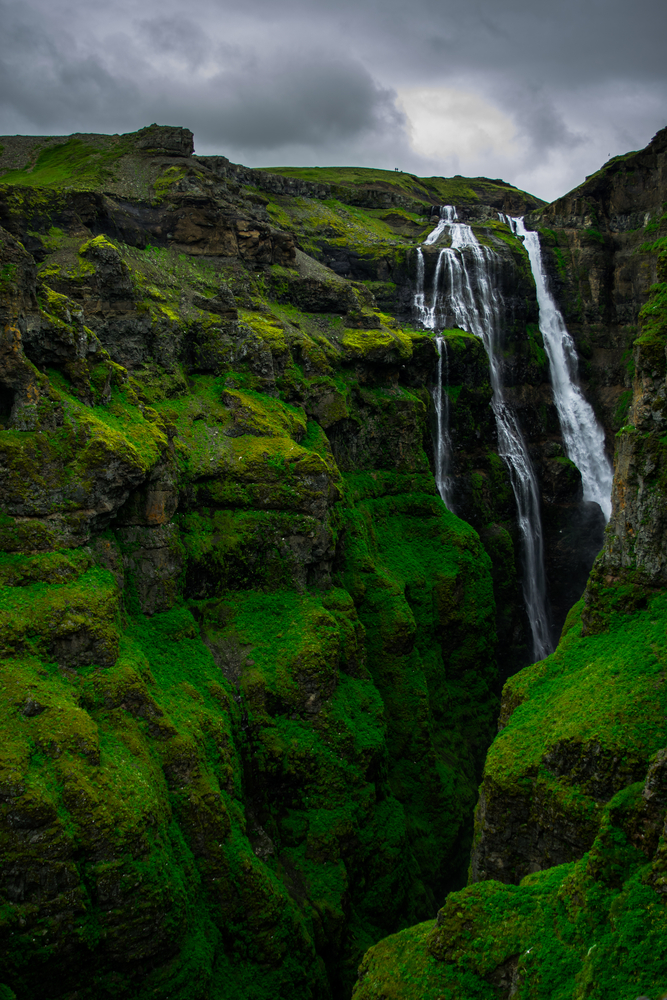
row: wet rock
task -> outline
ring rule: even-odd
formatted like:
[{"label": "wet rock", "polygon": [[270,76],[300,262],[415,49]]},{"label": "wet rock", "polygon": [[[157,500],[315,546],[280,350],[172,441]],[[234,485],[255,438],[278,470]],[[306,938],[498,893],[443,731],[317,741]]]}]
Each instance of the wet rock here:
[{"label": "wet rock", "polygon": [[163,524],[153,527],[132,526],[117,529],[116,534],[123,552],[123,561],[125,572],[133,582],[142,612],[149,615],[172,608],[178,596],[178,579],[183,569],[184,553],[177,526],[173,524]]},{"label": "wet rock", "polygon": [[22,708],[22,713],[25,717],[32,718],[36,717],[46,710],[47,706],[42,705],[39,701],[32,699],[27,699]]}]

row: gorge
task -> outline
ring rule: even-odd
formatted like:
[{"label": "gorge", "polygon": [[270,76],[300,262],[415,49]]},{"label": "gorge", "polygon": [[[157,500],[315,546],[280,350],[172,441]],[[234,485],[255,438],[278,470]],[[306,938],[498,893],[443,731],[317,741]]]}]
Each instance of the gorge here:
[{"label": "gorge", "polygon": [[188,129],[152,126],[125,136],[7,137],[0,139],[0,620],[3,745],[0,764],[0,992],[2,1000],[121,998],[347,1000],[660,997],[667,989],[664,953],[667,784],[665,450],[667,308],[667,129],[642,150],[612,159],[578,188],[549,205],[497,179],[431,178],[360,168],[252,169],[195,153]]}]

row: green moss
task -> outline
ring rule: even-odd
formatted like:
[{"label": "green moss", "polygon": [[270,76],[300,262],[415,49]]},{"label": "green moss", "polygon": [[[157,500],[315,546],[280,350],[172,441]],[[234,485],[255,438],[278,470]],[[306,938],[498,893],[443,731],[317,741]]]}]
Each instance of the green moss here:
[{"label": "green moss", "polygon": [[[118,607],[118,595],[113,577],[107,571],[91,568],[72,583],[54,584],[54,580],[68,576],[63,566],[60,573],[52,566],[51,573],[43,567],[41,575],[46,577],[50,585],[41,582],[33,583],[29,575],[21,587],[5,586],[0,593],[0,631],[3,637],[3,656],[11,655],[25,647],[39,649],[46,643],[48,649],[63,646],[62,656],[66,662],[70,655],[77,657],[77,652],[70,654],[67,644],[70,637],[84,638],[82,655],[89,662],[99,661],[106,665],[114,658],[118,643],[117,621]],[[38,561],[43,563],[45,557],[37,557]]]},{"label": "green moss", "polygon": [[604,237],[597,229],[590,227],[583,231],[583,238],[586,242],[595,244],[595,243],[604,245]]},{"label": "green moss", "polygon": [[[401,494],[397,475],[377,473],[345,477],[356,498],[346,529],[346,567],[343,581],[355,600],[366,634],[368,667],[383,698],[388,715],[392,789],[405,808],[413,846],[427,888],[454,878],[455,865],[440,867],[435,860],[449,855],[466,826],[463,796],[472,804],[476,788],[475,765],[479,766],[484,747],[471,742],[465,721],[472,699],[480,712],[494,712],[489,686],[495,671],[492,647],[494,603],[486,558],[473,531],[448,513],[436,496],[416,493]],[[460,606],[455,595],[462,586],[468,595],[465,608]],[[439,763],[434,767],[426,761],[433,750]],[[434,827],[434,809],[442,817]],[[447,726],[440,725],[443,711],[447,717]]]},{"label": "green moss", "polygon": [[8,291],[14,287],[15,285],[18,273],[18,265],[12,262],[8,262],[3,264],[0,270],[0,290],[4,291]]},{"label": "green moss", "polygon": [[369,330],[345,329],[343,333],[342,344],[348,355],[353,358],[373,358],[378,355],[393,355],[398,359],[404,360],[410,357],[412,353],[412,342],[410,336],[402,331],[381,329]]},{"label": "green moss", "polygon": [[[45,282],[63,280],[74,286],[86,284],[95,273],[95,268],[92,262],[79,258],[69,266],[53,262],[47,262],[39,268],[39,278]],[[47,293],[47,285],[43,290]]]},{"label": "green moss", "polygon": [[665,987],[665,972],[659,943],[665,932],[666,911],[649,882],[651,868],[644,853],[633,846],[628,835],[632,814],[641,807],[641,784],[616,795],[605,812],[595,844],[589,854],[575,864],[563,865],[526,877],[518,887],[492,881],[482,882],[449,896],[434,925],[422,925],[383,941],[365,956],[353,1000],[381,997],[413,998],[430,997],[496,997],[496,984],[514,982],[517,998],[558,998],[564,1000],[616,996],[631,999],[639,994],[662,995]]},{"label": "green moss", "polygon": [[582,743],[593,740],[615,754],[621,746],[624,756],[645,759],[661,744],[663,707],[661,696],[656,694],[656,679],[662,675],[664,667],[656,644],[667,620],[667,604],[662,597],[654,597],[648,610],[638,612],[630,620],[620,615],[609,632],[594,636],[581,636],[581,625],[570,624],[566,635],[553,656],[522,671],[507,683],[505,698],[519,704],[506,728],[499,735],[489,751],[486,774],[508,789],[538,767],[546,748],[570,739]]},{"label": "green moss", "polygon": [[3,586],[23,586],[34,583],[60,584],[77,578],[89,568],[92,561],[89,553],[82,550],[64,550],[57,552],[28,555],[5,552],[0,553],[0,580]]},{"label": "green moss", "polygon": [[246,310],[241,310],[240,315],[244,321],[257,333],[272,351],[283,355],[287,350],[287,346],[284,329],[281,323],[274,318],[270,318],[260,314],[250,312]]},{"label": "green moss", "polygon": [[155,198],[158,203],[166,197],[170,192],[174,185],[178,183],[187,173],[187,169],[183,166],[174,165],[166,168],[160,176],[153,181],[153,189]]},{"label": "green moss", "polygon": [[651,286],[649,299],[640,312],[641,336],[635,341],[635,345],[644,345],[650,343],[664,344],[667,339],[667,281]]},{"label": "green moss", "polygon": [[68,238],[65,232],[60,227],[51,226],[47,234],[34,231],[29,231],[29,235],[38,240],[47,253],[51,253],[57,250],[62,246],[67,243]]},{"label": "green moss", "polygon": [[305,575],[297,551],[291,544],[313,535],[321,526],[313,516],[269,511],[249,511],[204,510],[200,513],[176,516],[187,552],[188,566],[187,572],[192,592],[202,597],[216,596],[228,591],[254,588],[261,592],[288,588]]},{"label": "green moss", "polygon": [[633,394],[632,390],[625,390],[620,396],[614,415],[614,422],[617,427],[619,433],[624,429],[625,423],[632,400]]}]

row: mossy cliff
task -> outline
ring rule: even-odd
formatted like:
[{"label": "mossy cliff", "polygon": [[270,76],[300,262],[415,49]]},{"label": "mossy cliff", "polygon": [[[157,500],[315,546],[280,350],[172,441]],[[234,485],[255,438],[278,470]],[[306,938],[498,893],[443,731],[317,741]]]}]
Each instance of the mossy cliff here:
[{"label": "mossy cliff", "polygon": [[[664,179],[664,131],[643,151],[611,162],[584,185],[589,210],[619,228],[604,240],[616,247],[616,297],[623,266],[636,283],[628,306],[628,386],[622,427],[616,432],[613,514],[583,598],[570,610],[556,653],[510,678],[503,691],[498,734],[487,755],[476,813],[469,886],[448,896],[436,919],[378,943],[364,958],[354,1000],[445,997],[585,998],[659,998],[667,993],[665,878],[667,815],[665,640],[666,635],[663,414],[666,372],[667,314],[664,290],[667,276],[660,234],[662,207],[655,220],[656,241],[646,246],[648,200],[660,198]],[[620,349],[613,339],[622,322],[619,297],[612,316],[588,303],[588,331],[596,318],[598,340],[592,358],[602,369],[604,349],[611,360]],[[543,218],[563,218],[575,194],[544,209]],[[611,388],[607,398],[599,391],[598,402],[611,436]],[[561,287],[561,304],[568,309],[567,292]],[[578,222],[569,217],[574,241]],[[628,221],[639,222],[634,235]]]},{"label": "mossy cliff", "polygon": [[[441,203],[455,203],[460,218],[474,225],[477,238],[495,251],[496,278],[507,321],[502,347],[503,381],[526,434],[541,489],[551,607],[556,635],[572,602],[580,596],[599,538],[590,547],[582,544],[591,520],[582,508],[580,476],[565,457],[537,320],[537,304],[527,254],[497,213],[522,214],[540,209],[541,202],[501,181],[482,178],[420,178],[399,172],[352,168],[251,170],[220,157],[194,157],[190,131],[152,127],[127,136],[8,137],[0,161],[5,183],[0,201],[0,219],[40,264],[49,287],[64,294],[74,281],[86,300],[87,319],[117,364],[135,366],[150,358],[159,365],[171,363],[172,340],[168,319],[183,313],[177,275],[172,276],[168,302],[149,297],[162,287],[155,268],[141,296],[155,305],[160,325],[148,313],[120,315],[128,279],[110,269],[104,278],[86,279],[91,266],[62,236],[76,233],[108,236],[122,245],[158,254],[167,247],[187,259],[218,260],[241,308],[262,297],[282,306],[340,317],[344,328],[362,330],[394,323],[411,327],[418,246],[433,227]],[[527,661],[526,627],[516,596],[518,542],[509,480],[497,455],[487,396],[456,393],[464,381],[472,384],[483,361],[464,352],[463,369],[471,362],[471,372],[452,374],[450,399],[456,426],[454,465],[457,513],[482,533],[493,561],[504,675]],[[440,245],[424,248],[426,286],[431,287]],[[197,307],[196,296],[214,295],[215,284],[186,292],[185,305]],[[421,385],[432,385],[436,367],[425,367]],[[190,349],[202,357],[213,349],[203,341]],[[117,310],[112,323],[107,322],[107,302]],[[342,437],[340,419],[333,434]]]},{"label": "mossy cliff", "polygon": [[666,885],[667,753],[665,749],[664,640],[667,624],[665,594],[656,594],[641,611],[611,609],[606,630],[587,636],[581,622],[582,603],[572,611],[566,635],[553,656],[521,672],[505,686],[500,732],[488,755],[476,818],[477,828],[469,888],[449,894],[436,919],[389,937],[368,952],[361,967],[354,1000],[459,998],[609,998],[662,997],[667,988],[663,941],[667,930]]},{"label": "mossy cliff", "polygon": [[[464,882],[476,791],[497,711],[496,608],[491,560],[474,528],[445,510],[431,472],[430,385],[437,358],[433,339],[378,308],[373,283],[346,279],[295,245],[295,233],[273,224],[264,196],[194,160],[186,130],[148,129],[133,137],[81,137],[65,143],[10,143],[4,155],[26,155],[0,187],[1,350],[0,355],[0,623],[3,751],[0,760],[0,990],[31,998],[316,998],[349,996],[361,956],[377,940],[431,915],[446,894]],[[372,245],[376,215],[345,221],[346,208],[322,205]],[[285,196],[285,207],[317,229],[320,216]],[[393,234],[393,254],[414,238]]]},{"label": "mossy cliff", "polygon": [[[415,252],[439,203],[454,203],[497,254],[511,325],[502,348],[508,394],[521,416],[545,495],[545,519],[555,539],[578,502],[579,481],[561,452],[525,253],[496,215],[540,210],[536,199],[487,178],[422,179],[380,171],[250,171],[219,157],[195,158],[188,130],[151,127],[131,136],[8,139],[0,163],[0,496],[0,629],[4,739],[0,778],[0,996],[31,998],[334,998],[357,997],[625,997],[663,989],[665,771],[661,466],[664,363],[663,271],[638,283],[633,410],[620,437],[614,520],[585,596],[570,614],[557,652],[508,680],[501,704],[501,733],[485,756],[497,724],[499,679],[525,660],[510,485],[494,446],[488,371],[479,342],[453,329],[446,336],[456,488],[465,522],[444,509],[432,475],[434,339],[409,324]],[[472,885],[463,888],[472,843]]]}]

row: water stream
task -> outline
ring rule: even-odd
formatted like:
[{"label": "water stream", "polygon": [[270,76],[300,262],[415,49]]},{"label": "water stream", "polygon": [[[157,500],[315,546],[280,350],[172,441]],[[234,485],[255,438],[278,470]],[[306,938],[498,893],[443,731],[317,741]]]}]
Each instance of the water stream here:
[{"label": "water stream", "polygon": [[[470,226],[459,222],[454,206],[443,206],[438,224],[424,244],[434,244],[446,230],[451,239],[451,247],[441,249],[436,266],[431,299],[428,305],[425,288],[423,252],[418,249],[416,293],[414,299],[415,313],[426,328],[435,329],[450,316],[456,326],[479,337],[483,342],[489,359],[491,384],[493,392],[492,405],[497,425],[499,453],[507,465],[517,506],[519,530],[524,561],[523,592],[532,635],[534,659],[541,659],[552,650],[546,607],[546,585],[539,491],[529,454],[515,415],[505,401],[499,352],[503,313],[497,270],[498,260],[493,251],[479,244]],[[449,434],[447,425],[447,435],[439,429],[437,438],[446,448]],[[440,429],[444,412],[442,405],[437,420]],[[439,386],[443,373],[439,362]]]},{"label": "water stream", "polygon": [[436,415],[435,479],[438,490],[445,505],[450,511],[454,512],[452,493],[452,483],[449,473],[451,460],[452,446],[449,428],[450,421],[448,388],[449,384],[449,361],[446,342],[446,338],[439,335],[435,338],[438,352],[437,375],[437,381],[433,393],[433,398]]},{"label": "water stream", "polygon": [[524,240],[536,286],[539,311],[539,325],[548,359],[551,383],[567,455],[581,473],[584,500],[598,502],[607,522],[611,514],[611,497],[613,470],[605,452],[605,437],[603,429],[577,383],[578,365],[575,345],[552,295],[549,290],[542,260],[538,233],[526,229],[522,218],[511,218],[509,223],[515,234]]}]

